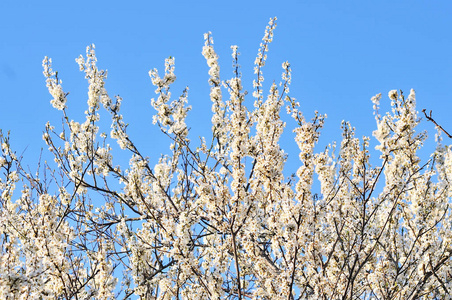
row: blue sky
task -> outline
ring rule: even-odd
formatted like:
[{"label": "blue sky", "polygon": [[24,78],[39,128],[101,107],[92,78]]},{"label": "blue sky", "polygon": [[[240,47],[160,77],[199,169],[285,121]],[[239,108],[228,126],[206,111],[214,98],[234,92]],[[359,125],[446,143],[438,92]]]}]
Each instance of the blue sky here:
[{"label": "blue sky", "polygon": [[[95,43],[99,67],[108,70],[107,89],[111,96],[120,94],[124,99],[122,110],[126,122],[130,123],[129,133],[146,154],[154,158],[167,149],[168,143],[151,124],[153,111],[149,101],[154,95],[148,71],[155,67],[163,71],[164,58],[175,56],[177,80],[172,94],[176,96],[185,86],[189,86],[189,102],[193,108],[188,121],[193,130],[192,139],[196,140],[197,135],[210,133],[210,105],[207,66],[201,54],[204,32],[211,31],[215,41],[215,47],[220,56],[221,74],[224,80],[232,76],[230,45],[238,45],[241,56],[243,79],[249,88],[254,78],[252,67],[266,25],[270,17],[278,16],[278,26],[264,73],[267,91],[273,80],[279,81],[282,61],[290,61],[293,71],[291,95],[300,101],[302,110],[309,119],[315,110],[329,115],[321,139],[323,144],[340,139],[340,120],[348,120],[356,127],[358,136],[370,135],[375,127],[370,98],[380,92],[384,94],[383,101],[388,103],[387,92],[392,89],[403,89],[408,96],[410,88],[416,89],[419,111],[424,108],[433,110],[435,118],[452,131],[450,112],[452,108],[452,35],[452,1],[264,1],[31,1],[1,0],[0,5],[0,85],[1,89],[0,126],[4,131],[11,130],[13,146],[19,153],[25,149],[26,162],[32,165],[37,160],[40,148],[45,146],[40,137],[48,120],[57,127],[61,122],[61,114],[52,108],[42,72],[41,62],[46,55],[52,58],[69,98],[70,117],[82,122],[87,96],[87,84],[74,59],[84,53],[87,45]],[[295,144],[283,143],[283,148],[296,159],[297,151]],[[433,125],[425,123],[425,127],[434,135]]]}]

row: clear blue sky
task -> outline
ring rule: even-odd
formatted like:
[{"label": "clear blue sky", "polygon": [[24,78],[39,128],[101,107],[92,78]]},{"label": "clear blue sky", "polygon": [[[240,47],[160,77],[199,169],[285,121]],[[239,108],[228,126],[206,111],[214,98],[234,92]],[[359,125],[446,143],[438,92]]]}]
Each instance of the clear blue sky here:
[{"label": "clear blue sky", "polygon": [[[107,89],[111,96],[118,94],[124,98],[123,110],[125,121],[130,123],[129,132],[149,156],[158,157],[160,151],[167,149],[167,143],[151,125],[153,110],[149,102],[154,95],[148,73],[149,69],[156,67],[163,71],[164,58],[175,56],[177,81],[173,92],[175,97],[187,84],[190,88],[189,101],[193,108],[189,121],[196,139],[197,133],[207,134],[210,127],[210,105],[207,66],[201,54],[204,32],[212,31],[220,58],[222,78],[232,77],[230,45],[239,45],[244,82],[249,87],[254,77],[252,70],[254,59],[266,25],[270,17],[278,16],[278,24],[264,75],[268,88],[273,80],[279,81],[282,61],[290,61],[293,71],[292,95],[300,101],[305,114],[309,119],[315,110],[329,114],[322,138],[323,144],[340,138],[340,123],[344,118],[357,127],[358,135],[370,135],[375,126],[370,98],[381,91],[388,102],[387,92],[392,89],[403,89],[407,95],[411,87],[417,91],[419,112],[423,108],[432,109],[436,118],[452,131],[450,112],[452,108],[452,17],[452,1],[313,1],[127,1],[29,1],[1,0],[0,5],[0,129],[11,130],[14,149],[20,152],[26,147],[27,164],[35,162],[40,148],[44,146],[41,136],[45,123],[50,120],[56,126],[60,124],[60,113],[51,107],[41,65],[44,56],[52,57],[65,91],[70,92],[68,104],[72,118],[82,121],[87,97],[87,85],[74,59],[85,52],[85,47],[91,43],[96,44],[99,66],[108,70]],[[290,153],[296,150],[293,144],[283,146]],[[432,136],[434,132],[432,124],[426,124]]]}]

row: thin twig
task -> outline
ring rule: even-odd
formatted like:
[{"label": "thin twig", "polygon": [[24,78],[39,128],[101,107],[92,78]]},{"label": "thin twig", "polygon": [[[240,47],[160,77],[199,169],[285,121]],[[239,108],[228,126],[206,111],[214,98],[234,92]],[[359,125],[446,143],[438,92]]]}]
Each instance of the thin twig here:
[{"label": "thin twig", "polygon": [[448,136],[448,137],[452,139],[452,135],[448,133],[445,129],[434,120],[432,116],[432,112],[431,109],[429,113],[427,116],[426,109],[423,109],[422,111],[424,114],[427,120],[430,121],[435,124],[436,127],[438,128]]}]

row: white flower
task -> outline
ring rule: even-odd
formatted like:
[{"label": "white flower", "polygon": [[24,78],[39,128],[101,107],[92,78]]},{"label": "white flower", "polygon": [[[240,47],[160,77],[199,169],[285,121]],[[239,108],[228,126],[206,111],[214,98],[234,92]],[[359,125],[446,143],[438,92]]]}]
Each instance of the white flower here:
[{"label": "white flower", "polygon": [[398,94],[397,90],[391,90],[388,94],[388,96],[390,99],[395,101],[396,99],[397,101]]}]

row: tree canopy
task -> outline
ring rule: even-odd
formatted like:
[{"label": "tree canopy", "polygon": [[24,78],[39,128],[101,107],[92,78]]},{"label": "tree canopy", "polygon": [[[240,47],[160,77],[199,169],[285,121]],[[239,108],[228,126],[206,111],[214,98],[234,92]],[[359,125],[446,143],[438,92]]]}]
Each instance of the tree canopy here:
[{"label": "tree canopy", "polygon": [[[271,83],[269,92],[264,92],[263,70],[276,24],[275,17],[268,24],[255,61],[253,91],[250,95],[243,88],[237,46],[231,46],[234,65],[234,78],[222,80],[212,35],[207,33],[202,51],[208,66],[212,113],[211,136],[192,141],[186,119],[190,111],[187,89],[175,98],[170,87],[176,81],[174,58],[167,58],[163,75],[154,69],[149,72],[157,96],[151,103],[156,112],[153,121],[170,140],[169,155],[163,155],[154,166],[127,134],[127,126],[120,111],[122,98],[109,96],[105,88],[106,72],[98,68],[94,44],[88,47],[85,55],[76,59],[88,82],[88,98],[84,121],[72,120],[67,111],[68,93],[64,91],[58,73],[52,69],[52,59],[45,57],[43,64],[47,87],[52,97],[51,104],[62,113],[62,125],[57,127],[48,123],[43,138],[55,161],[39,165],[35,173],[27,169],[12,149],[7,134],[1,134],[0,181],[0,298],[5,299],[404,299],[450,299],[452,290],[451,262],[452,220],[450,205],[452,172],[452,150],[437,137],[437,148],[425,162],[417,155],[427,135],[415,131],[420,122],[414,89],[406,97],[401,91],[393,90],[388,93],[388,99],[380,94],[372,98],[377,129],[372,133],[378,143],[376,150],[370,149],[370,137],[357,138],[353,127],[347,122],[342,123],[342,141],[319,152],[314,152],[326,116],[316,112],[312,120],[306,120],[299,108],[299,104],[289,93],[291,70],[289,62],[282,63],[281,83]],[[298,147],[299,164],[295,174],[288,176],[284,172],[287,155],[279,141],[286,124],[281,117],[285,110],[295,125],[295,142]],[[107,129],[99,124],[101,110],[111,116],[111,127]],[[116,165],[114,154],[129,158],[129,165]],[[383,113],[379,109],[380,101],[390,101],[392,110]],[[122,149],[122,153],[112,150],[115,143]]]}]

